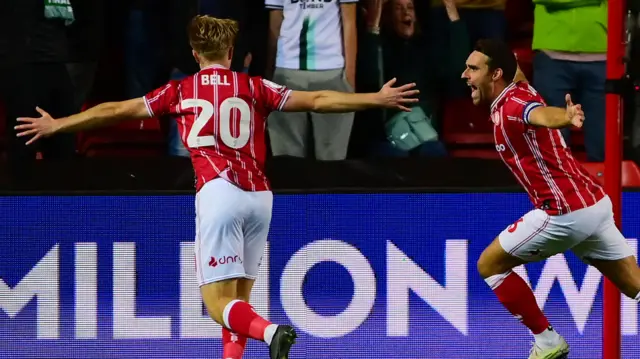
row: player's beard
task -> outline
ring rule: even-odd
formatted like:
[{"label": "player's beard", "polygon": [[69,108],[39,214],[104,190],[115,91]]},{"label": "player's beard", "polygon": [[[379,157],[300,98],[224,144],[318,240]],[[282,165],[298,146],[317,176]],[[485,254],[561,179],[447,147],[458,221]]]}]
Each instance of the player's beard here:
[{"label": "player's beard", "polygon": [[493,92],[493,88],[492,83],[483,83],[485,84],[480,84],[476,87],[472,87],[471,90],[472,91],[471,95],[474,105],[485,105],[491,103],[493,100],[491,95]]},{"label": "player's beard", "polygon": [[474,105],[478,105],[482,102],[482,98],[481,89],[478,87],[470,87],[471,91],[471,97]]}]

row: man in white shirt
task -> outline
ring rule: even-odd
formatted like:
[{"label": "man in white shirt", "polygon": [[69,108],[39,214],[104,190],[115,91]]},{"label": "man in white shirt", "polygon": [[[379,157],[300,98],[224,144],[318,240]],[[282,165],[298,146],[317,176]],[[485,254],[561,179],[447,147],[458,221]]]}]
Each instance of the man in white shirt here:
[{"label": "man in white shirt", "polygon": [[[346,92],[353,92],[355,85],[355,66],[357,49],[356,20],[356,0],[266,0],[265,5],[270,10],[269,42],[266,77],[295,90],[332,90]],[[273,113],[269,118],[268,127],[273,156],[286,155],[306,158],[311,137],[315,146],[315,157],[319,160],[343,160],[346,156],[353,120],[353,113],[340,114],[290,113],[285,114]]]}]

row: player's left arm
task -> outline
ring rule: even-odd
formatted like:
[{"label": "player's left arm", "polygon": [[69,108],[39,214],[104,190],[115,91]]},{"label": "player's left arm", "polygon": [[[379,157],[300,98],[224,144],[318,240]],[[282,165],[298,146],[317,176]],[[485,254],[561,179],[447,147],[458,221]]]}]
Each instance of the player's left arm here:
[{"label": "player's left arm", "polygon": [[355,89],[356,70],[357,44],[357,31],[356,22],[357,10],[356,1],[352,0],[342,0],[340,7],[343,42],[343,49],[345,64],[345,69],[346,79],[353,89]]},{"label": "player's left arm", "polygon": [[414,96],[420,92],[414,89],[415,83],[405,85],[398,87],[392,87],[397,80],[394,78],[382,87],[380,91],[376,93],[347,93],[332,91],[291,91],[281,111],[290,112],[303,112],[336,113],[351,112],[363,110],[371,108],[394,108],[403,111],[411,111],[406,105],[419,101]]},{"label": "player's left arm", "polygon": [[529,102],[524,108],[523,115],[523,119],[525,123],[537,126],[551,128],[563,128],[572,125],[581,128],[585,118],[581,105],[574,105],[569,94],[565,95],[566,104],[566,108],[554,107],[548,107],[538,102]]},{"label": "player's left arm", "polygon": [[128,119],[142,119],[149,118],[150,114],[143,98],[138,98],[125,101],[117,102],[109,102],[98,105],[80,113],[68,117],[57,119],[52,118],[45,110],[36,108],[42,117],[36,118],[19,117],[16,121],[24,123],[14,127],[18,132],[17,137],[34,135],[26,144],[28,145],[42,137],[47,137],[57,133],[72,132],[76,132],[94,128],[107,126]]}]

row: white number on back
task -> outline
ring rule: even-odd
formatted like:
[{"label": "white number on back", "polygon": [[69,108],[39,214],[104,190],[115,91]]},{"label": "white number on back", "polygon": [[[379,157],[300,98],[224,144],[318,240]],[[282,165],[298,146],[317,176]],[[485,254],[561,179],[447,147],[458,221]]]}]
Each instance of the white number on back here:
[{"label": "white number on back", "polygon": [[[225,145],[234,149],[239,149],[245,146],[248,142],[250,138],[250,132],[251,110],[248,104],[240,98],[236,97],[231,97],[226,99],[220,104],[219,113],[219,130],[220,138]],[[184,109],[197,107],[202,110],[195,120],[193,125],[187,137],[187,147],[192,148],[215,146],[216,143],[214,135],[199,136],[200,132],[213,116],[215,112],[213,104],[207,100],[199,99],[188,99],[182,101],[181,106]],[[234,137],[231,131],[231,116],[233,109],[238,109],[240,118],[238,126],[239,132],[238,137]]]},{"label": "white number on back", "polygon": [[[224,100],[220,105],[219,116],[220,114],[220,137],[223,143],[229,147],[235,149],[239,149],[243,147],[248,143],[250,136],[250,130],[251,110],[248,104],[240,98],[232,97]],[[239,134],[237,138],[233,136],[230,129],[230,120],[233,109],[238,109],[240,117],[239,122]]]}]

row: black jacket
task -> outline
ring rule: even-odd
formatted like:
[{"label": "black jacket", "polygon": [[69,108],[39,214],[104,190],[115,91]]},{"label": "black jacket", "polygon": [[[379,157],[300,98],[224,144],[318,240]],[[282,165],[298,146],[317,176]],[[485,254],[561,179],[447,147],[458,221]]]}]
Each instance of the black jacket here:
[{"label": "black jacket", "polygon": [[0,65],[16,65],[28,63],[55,63],[66,62],[68,58],[67,30],[63,20],[53,20],[44,18],[44,0],[3,0],[2,11],[0,11]]}]

